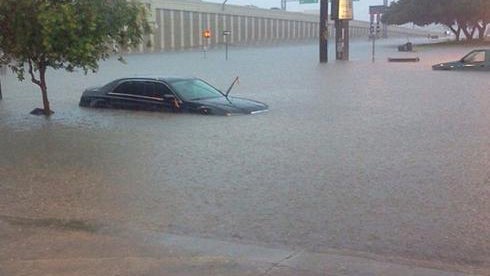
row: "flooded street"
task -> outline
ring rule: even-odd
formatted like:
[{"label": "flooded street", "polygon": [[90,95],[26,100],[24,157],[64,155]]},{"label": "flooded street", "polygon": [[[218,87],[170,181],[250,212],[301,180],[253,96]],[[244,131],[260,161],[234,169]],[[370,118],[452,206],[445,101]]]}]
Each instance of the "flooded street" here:
[{"label": "flooded street", "polygon": [[[371,63],[370,41],[352,41],[351,62],[335,62],[331,53],[329,64],[319,65],[317,43],[246,48],[231,48],[229,61],[225,61],[224,49],[211,49],[205,59],[200,51],[178,52],[128,56],[126,66],[113,59],[102,63],[98,73],[90,74],[49,71],[47,76],[51,107],[56,113],[48,119],[28,114],[33,108],[42,106],[39,89],[28,81],[19,83],[13,75],[1,76],[3,97],[0,103],[0,216],[28,218],[93,221],[100,225],[116,224],[138,229],[278,247],[297,248],[320,253],[331,248],[490,268],[490,96],[488,72],[440,72],[431,70],[431,64],[458,59],[471,50],[463,47],[420,47],[416,53],[397,53],[396,46],[404,40],[391,40],[378,43],[376,63]],[[260,115],[227,117],[80,108],[77,101],[86,87],[101,85],[119,77],[147,74],[197,76],[224,90],[237,75],[241,82],[230,94],[266,102],[271,111]],[[387,57],[419,56],[419,63],[387,63]]]}]

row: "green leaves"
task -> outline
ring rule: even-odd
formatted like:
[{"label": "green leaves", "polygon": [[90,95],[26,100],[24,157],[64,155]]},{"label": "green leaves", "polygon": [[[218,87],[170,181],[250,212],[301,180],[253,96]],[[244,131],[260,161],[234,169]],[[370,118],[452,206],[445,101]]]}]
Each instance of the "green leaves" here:
[{"label": "green leaves", "polygon": [[399,25],[411,22],[419,26],[428,25],[433,23],[446,25],[452,30],[463,30],[467,36],[468,39],[472,39],[472,30],[476,27],[480,29],[480,35],[484,34],[486,27],[486,23],[490,21],[490,0],[399,0],[392,3],[383,16],[382,21],[389,24],[395,24]]},{"label": "green leaves", "polygon": [[108,58],[112,54],[120,54],[119,50],[139,46],[143,41],[143,35],[150,31],[145,8],[139,3],[135,1],[117,0],[2,0],[0,4],[0,48],[7,58],[4,62],[15,60],[19,63],[14,65],[21,76],[24,71],[22,64],[31,60],[34,67],[34,71],[38,70],[41,64],[57,69],[65,69],[69,71],[80,68],[86,72],[97,70],[99,60]]},{"label": "green leaves", "polygon": [[134,0],[0,0],[0,54],[0,64],[8,64],[17,73],[18,79],[22,81],[27,67],[32,82],[40,87],[43,99],[44,112],[47,116],[51,114],[49,102],[47,96],[47,88],[45,77],[47,67],[58,69],[64,69],[71,72],[77,68],[83,69],[85,73],[97,70],[99,60],[108,58],[112,54],[120,54],[118,49],[139,46],[143,41],[143,35],[150,31],[145,8]]}]

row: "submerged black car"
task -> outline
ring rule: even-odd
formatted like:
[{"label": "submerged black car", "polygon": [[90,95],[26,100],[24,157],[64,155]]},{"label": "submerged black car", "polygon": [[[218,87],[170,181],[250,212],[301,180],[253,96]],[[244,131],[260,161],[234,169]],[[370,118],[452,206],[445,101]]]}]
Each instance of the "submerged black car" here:
[{"label": "submerged black car", "polygon": [[254,114],[264,112],[268,110],[268,106],[260,102],[242,98],[228,96],[233,86],[238,81],[237,77],[225,94],[201,79],[195,78],[169,77],[134,77],[132,78],[124,78],[115,80],[101,87],[87,89],[82,94],[79,105],[83,107],[92,107],[157,111],[186,112],[205,114],[227,115],[238,114]]},{"label": "submerged black car", "polygon": [[479,50],[474,50],[466,55],[461,59],[457,61],[450,62],[437,64],[432,66],[433,70],[467,70],[486,71],[490,71],[490,49],[481,49]]}]

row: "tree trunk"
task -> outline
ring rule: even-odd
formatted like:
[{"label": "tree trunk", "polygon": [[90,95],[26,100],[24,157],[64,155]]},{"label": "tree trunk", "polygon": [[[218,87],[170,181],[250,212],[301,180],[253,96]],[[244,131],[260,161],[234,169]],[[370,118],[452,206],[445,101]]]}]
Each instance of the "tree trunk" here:
[{"label": "tree trunk", "polygon": [[[0,76],[4,75],[5,73],[6,75],[6,67],[3,67],[7,65],[0,65]],[[2,93],[1,80],[0,81],[0,99],[1,101],[3,97]]]},{"label": "tree trunk", "polygon": [[28,71],[31,77],[32,82],[40,87],[42,94],[43,107],[43,111],[44,115],[48,116],[52,114],[53,113],[50,109],[47,93],[47,89],[45,75],[47,67],[45,62],[44,61],[38,62],[36,62],[39,72],[39,79],[37,79],[34,71],[34,67],[33,65],[34,61],[29,59],[28,62],[29,67],[29,71]]},{"label": "tree trunk", "polygon": [[481,25],[480,23],[477,25],[478,29],[478,36],[479,40],[484,40],[487,27],[488,23],[486,22],[481,22]]},{"label": "tree trunk", "polygon": [[43,106],[44,114],[47,116],[51,115],[52,113],[50,109],[50,105],[48,99],[47,91],[46,78],[45,80],[46,67],[44,64],[40,64],[39,68],[40,78],[40,83],[39,85],[41,89],[42,95]]},{"label": "tree trunk", "polygon": [[477,28],[475,27],[477,26],[472,26],[472,29],[470,33],[471,39],[471,41],[474,37],[474,33],[475,33]]},{"label": "tree trunk", "polygon": [[461,27],[462,30],[467,40],[472,40],[472,36],[469,30],[467,29],[469,28],[467,24],[463,24],[465,25]]},{"label": "tree trunk", "polygon": [[460,39],[461,27],[458,25],[456,30],[452,25],[447,25],[450,30],[454,33],[456,37],[456,41],[460,41]]}]

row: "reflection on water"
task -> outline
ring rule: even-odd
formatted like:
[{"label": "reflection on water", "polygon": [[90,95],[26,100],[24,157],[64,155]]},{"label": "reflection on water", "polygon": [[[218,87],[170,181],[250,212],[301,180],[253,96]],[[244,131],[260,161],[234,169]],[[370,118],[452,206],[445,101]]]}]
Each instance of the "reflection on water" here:
[{"label": "reflection on water", "polygon": [[[384,62],[388,56],[402,55],[394,50],[399,41],[392,41],[393,45],[381,44],[375,65],[370,62],[369,42],[355,42],[351,53],[353,61],[318,65],[316,44],[273,48],[232,49],[229,62],[224,60],[224,52],[218,49],[210,52],[205,60],[200,52],[172,53],[128,56],[128,66],[111,60],[102,64],[98,74],[48,72],[48,82],[51,104],[56,113],[48,119],[29,115],[29,111],[41,104],[39,89],[27,82],[19,83],[10,75],[2,78],[4,97],[0,104],[0,209],[4,215],[15,216],[57,218],[71,220],[120,221],[140,228],[230,239],[239,238],[265,243],[301,247],[317,251],[332,247],[354,249],[368,252],[481,264],[489,261],[490,231],[489,177],[490,95],[488,91],[488,76],[484,73],[432,72],[430,65],[464,53],[467,49],[452,48],[420,51],[421,63],[399,64]],[[79,108],[78,101],[84,88],[103,84],[117,77],[150,74],[199,76],[224,89],[238,74],[242,83],[231,93],[269,103],[271,111],[257,116],[209,117],[197,115]]]}]

